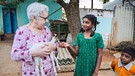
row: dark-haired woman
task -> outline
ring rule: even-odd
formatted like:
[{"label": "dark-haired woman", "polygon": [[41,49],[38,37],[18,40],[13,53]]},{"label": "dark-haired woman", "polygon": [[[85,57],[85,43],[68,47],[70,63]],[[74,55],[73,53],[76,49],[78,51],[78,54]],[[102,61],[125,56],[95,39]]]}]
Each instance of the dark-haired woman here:
[{"label": "dark-haired woman", "polygon": [[96,28],[96,25],[100,23],[97,21],[97,17],[96,17],[93,15],[90,14],[83,17],[83,27],[80,32],[77,36],[74,43],[74,48],[68,44],[64,42],[61,42],[60,45],[62,47],[68,48],[71,51],[77,56],[76,61],[76,65],[74,73],[74,76],[98,76],[98,72],[101,64],[102,58],[102,52],[104,45],[102,37],[100,34],[95,32]]}]

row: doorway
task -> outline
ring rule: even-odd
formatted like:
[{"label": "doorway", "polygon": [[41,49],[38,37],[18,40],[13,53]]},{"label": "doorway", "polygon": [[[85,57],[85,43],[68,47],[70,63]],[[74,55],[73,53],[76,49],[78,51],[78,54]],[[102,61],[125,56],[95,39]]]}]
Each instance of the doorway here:
[{"label": "doorway", "polygon": [[2,9],[3,11],[3,18],[4,32],[6,34],[10,34],[15,33],[17,28],[18,28],[17,23],[17,17],[16,12],[16,8],[4,8]]}]

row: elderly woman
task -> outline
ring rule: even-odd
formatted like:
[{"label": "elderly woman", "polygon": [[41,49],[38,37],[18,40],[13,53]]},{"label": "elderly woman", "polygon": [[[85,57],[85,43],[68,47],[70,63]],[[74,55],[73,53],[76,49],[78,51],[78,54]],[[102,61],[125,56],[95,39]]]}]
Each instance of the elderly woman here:
[{"label": "elderly woman", "polygon": [[[52,50],[56,50],[56,45],[52,43],[53,44],[50,44],[38,47],[35,50],[31,51],[30,49],[33,44],[40,42],[49,42],[51,39],[52,34],[50,30],[45,26],[45,24],[48,20],[48,10],[49,10],[47,6],[43,4],[35,2],[33,3],[31,3],[27,8],[27,14],[29,21],[29,23],[18,28],[15,35],[13,44],[11,54],[11,59],[17,61],[21,61],[23,62],[22,67],[22,76],[35,76],[35,63],[33,58],[37,56],[42,57],[43,62],[42,63],[44,70],[46,76],[54,76],[54,72],[52,63],[51,59],[49,55],[51,51]],[[48,48],[43,48],[46,46],[48,46]]]}]

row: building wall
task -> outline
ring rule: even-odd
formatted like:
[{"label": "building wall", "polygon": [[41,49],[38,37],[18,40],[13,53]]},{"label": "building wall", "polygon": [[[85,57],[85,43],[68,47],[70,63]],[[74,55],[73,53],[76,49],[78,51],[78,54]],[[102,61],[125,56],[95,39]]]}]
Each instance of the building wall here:
[{"label": "building wall", "polygon": [[[79,8],[91,8],[91,0],[78,0],[80,1],[79,6]],[[93,0],[93,8],[96,9],[103,9],[103,1],[101,0]]]},{"label": "building wall", "polygon": [[[1,11],[0,12],[0,34],[3,34],[4,33],[3,26],[3,20],[2,11]],[[2,9],[1,7],[0,10],[3,10]]]},{"label": "building wall", "polygon": [[[25,0],[25,2],[23,3],[19,3],[21,4],[17,5],[16,9],[17,17],[17,25],[18,27],[23,26],[23,25],[28,23],[28,20],[26,12],[27,6],[31,3],[36,1],[38,0]],[[49,9],[49,14],[50,14],[62,6],[58,5],[60,4],[58,4],[53,0],[45,0],[40,3],[42,3],[48,5]],[[48,18],[49,20],[53,19],[51,20],[57,20],[62,18],[62,10],[61,9],[55,13]],[[0,14],[0,34],[5,32],[2,31],[4,31],[3,28],[4,28],[3,25],[3,19],[2,8],[5,8],[2,6],[0,6],[0,11],[1,9]],[[46,24],[49,25],[49,24],[50,23]]]},{"label": "building wall", "polygon": [[114,16],[112,24],[112,30],[110,38],[109,47],[114,47],[119,43],[123,41],[133,41],[134,29],[134,22],[135,24],[134,19],[134,8],[130,6],[126,5],[128,6],[122,6],[116,7]]}]

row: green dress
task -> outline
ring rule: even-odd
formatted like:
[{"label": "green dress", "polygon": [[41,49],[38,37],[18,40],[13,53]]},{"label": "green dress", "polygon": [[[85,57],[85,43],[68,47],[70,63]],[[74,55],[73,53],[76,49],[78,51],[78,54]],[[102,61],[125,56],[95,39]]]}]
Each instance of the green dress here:
[{"label": "green dress", "polygon": [[78,56],[77,56],[76,60],[76,64],[74,74],[74,76],[92,76],[92,75],[94,72],[96,65],[97,57],[98,53],[97,55],[98,52],[97,49],[99,48],[103,48],[104,46],[103,40],[101,35],[98,33],[96,33],[89,39],[84,38],[84,33],[79,33],[76,38],[74,44],[74,46],[79,46]]}]

